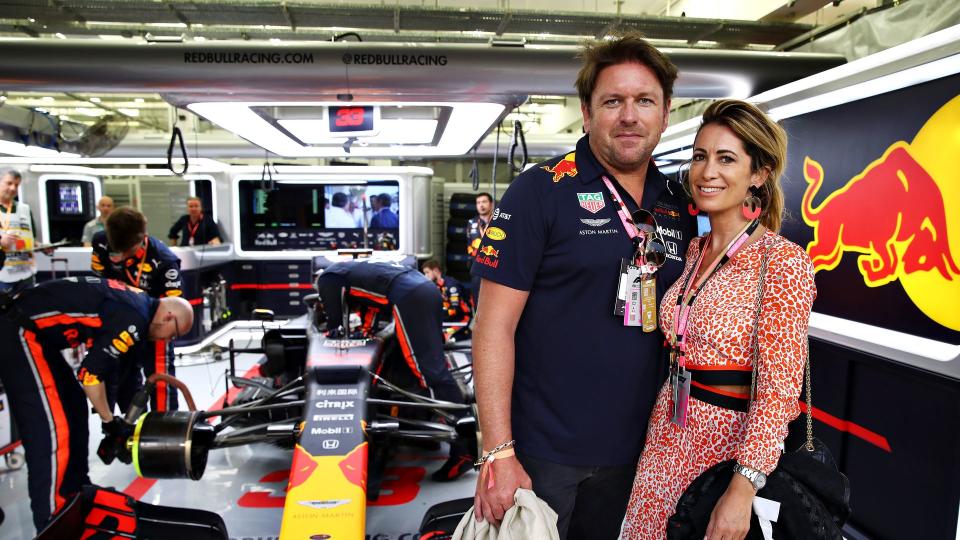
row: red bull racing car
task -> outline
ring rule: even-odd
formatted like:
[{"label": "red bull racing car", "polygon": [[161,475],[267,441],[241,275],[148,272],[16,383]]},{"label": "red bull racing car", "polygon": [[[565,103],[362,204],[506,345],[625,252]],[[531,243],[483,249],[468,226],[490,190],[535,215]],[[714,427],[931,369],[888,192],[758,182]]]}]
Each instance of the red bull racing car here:
[{"label": "red bull racing car", "polygon": [[[378,498],[384,468],[398,441],[447,442],[464,439],[475,448],[478,438],[470,379],[469,342],[447,350],[452,375],[464,394],[466,405],[440,401],[425,394],[405,366],[390,324],[374,335],[349,334],[347,339],[329,339],[316,309],[316,295],[307,298],[308,314],[263,335],[258,378],[239,377],[233,369],[233,348],[228,381],[240,391],[222,409],[140,414],[135,405],[127,416],[135,425],[134,435],[117,447],[98,453],[114,455],[128,452],[139,477],[202,479],[209,451],[267,441],[293,450],[280,534],[282,539],[364,539],[366,502]],[[212,512],[145,505],[115,491],[91,488],[68,506],[38,538],[228,538],[222,519]],[[449,537],[472,498],[440,505],[427,511],[424,522],[434,540]]]}]

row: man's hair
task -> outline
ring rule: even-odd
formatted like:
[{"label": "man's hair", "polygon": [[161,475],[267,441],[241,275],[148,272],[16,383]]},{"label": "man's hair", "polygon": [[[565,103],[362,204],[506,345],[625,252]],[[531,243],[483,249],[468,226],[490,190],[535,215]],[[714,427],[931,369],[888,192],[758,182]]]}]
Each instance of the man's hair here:
[{"label": "man's hair", "polygon": [[13,177],[13,179],[18,181],[22,181],[22,175],[19,170],[15,169],[6,169],[0,177],[1,178],[8,175]]},{"label": "man's hair", "polygon": [[383,206],[388,207],[392,205],[392,198],[389,194],[385,193],[380,193],[377,197],[378,202]]},{"label": "man's hair", "polygon": [[191,201],[197,201],[201,204],[201,208],[203,206],[203,202],[201,197],[193,196],[186,198],[186,202],[188,203]]},{"label": "man's hair", "polygon": [[105,231],[110,249],[119,253],[125,251],[142,241],[146,234],[146,218],[140,211],[128,206],[123,206],[111,212],[105,224]]},{"label": "man's hair", "polygon": [[486,197],[491,204],[493,203],[493,198],[491,194],[487,192],[481,192],[476,195],[476,199],[478,199],[481,197]]},{"label": "man's hair", "polygon": [[335,207],[342,207],[346,206],[348,199],[347,194],[340,192],[333,193],[331,205]]},{"label": "man's hair", "polygon": [[438,270],[442,271],[440,263],[437,259],[429,259],[423,263],[422,268],[423,269]]},{"label": "man's hair", "polygon": [[761,223],[770,230],[779,231],[783,218],[785,204],[783,190],[780,179],[785,168],[787,157],[787,137],[783,128],[754,105],[743,101],[726,99],[716,101],[709,106],[702,116],[702,123],[697,132],[698,135],[705,126],[713,124],[725,126],[741,141],[751,161],[751,173],[758,173],[762,168],[768,171],[769,176],[760,189],[758,194],[762,209]]},{"label": "man's hair", "polygon": [[610,40],[606,39],[596,40],[585,43],[578,57],[584,62],[577,77],[575,86],[582,104],[589,107],[599,73],[607,67],[625,63],[634,62],[647,66],[657,78],[663,91],[665,102],[671,98],[674,84],[678,74],[676,66],[662,53],[655,47],[645,40],[640,32],[628,31]]}]

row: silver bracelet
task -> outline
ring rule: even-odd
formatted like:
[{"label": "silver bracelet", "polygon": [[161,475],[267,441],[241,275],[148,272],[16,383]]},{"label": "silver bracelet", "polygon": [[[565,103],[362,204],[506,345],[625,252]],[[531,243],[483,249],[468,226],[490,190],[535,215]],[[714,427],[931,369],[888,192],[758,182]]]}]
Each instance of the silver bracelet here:
[{"label": "silver bracelet", "polygon": [[515,447],[515,440],[510,440],[499,445],[498,445],[488,452],[487,452],[477,460],[474,464],[477,468],[486,462],[491,461],[495,454],[505,449]]}]

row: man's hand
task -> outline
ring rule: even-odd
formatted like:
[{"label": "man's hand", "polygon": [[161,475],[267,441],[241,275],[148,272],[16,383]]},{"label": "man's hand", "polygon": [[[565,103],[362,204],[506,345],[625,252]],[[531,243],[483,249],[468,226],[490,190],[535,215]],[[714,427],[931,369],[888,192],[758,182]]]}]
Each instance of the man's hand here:
[{"label": "man's hand", "polygon": [[[484,520],[498,527],[504,516],[505,512],[515,504],[514,495],[518,488],[532,489],[532,481],[515,456],[497,459],[490,463],[483,466],[477,484],[475,498],[475,517],[478,522]],[[488,489],[491,473],[493,477],[493,487]]]},{"label": "man's hand", "polygon": [[18,237],[13,235],[7,234],[2,234],[0,237],[0,247],[7,251],[11,251],[15,250]]},{"label": "man's hand", "polygon": [[134,425],[129,424],[119,417],[115,415],[110,422],[102,423],[102,431],[104,437],[99,446],[97,452],[98,457],[106,464],[111,464],[115,457],[125,464],[132,463],[132,456],[130,452],[127,448],[127,441],[134,435]]}]

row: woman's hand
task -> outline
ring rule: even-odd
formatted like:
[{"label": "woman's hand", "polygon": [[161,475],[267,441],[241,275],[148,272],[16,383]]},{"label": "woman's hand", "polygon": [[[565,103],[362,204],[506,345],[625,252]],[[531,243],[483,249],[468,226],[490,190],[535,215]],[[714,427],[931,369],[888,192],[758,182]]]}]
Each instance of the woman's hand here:
[{"label": "woman's hand", "polygon": [[706,532],[705,540],[743,540],[749,531],[752,511],[752,503],[755,493],[752,483],[740,474],[734,474],[728,489],[718,501],[712,513]]}]

